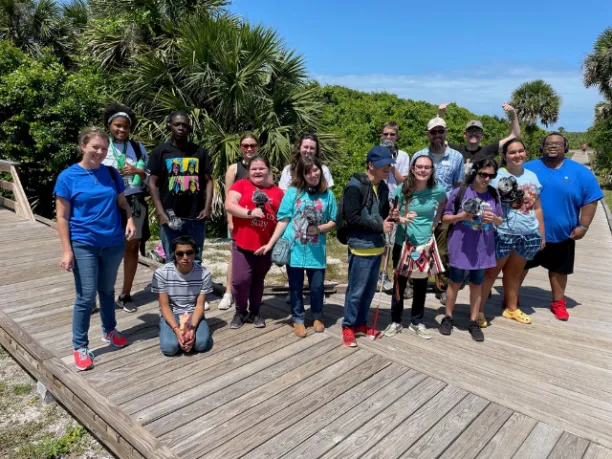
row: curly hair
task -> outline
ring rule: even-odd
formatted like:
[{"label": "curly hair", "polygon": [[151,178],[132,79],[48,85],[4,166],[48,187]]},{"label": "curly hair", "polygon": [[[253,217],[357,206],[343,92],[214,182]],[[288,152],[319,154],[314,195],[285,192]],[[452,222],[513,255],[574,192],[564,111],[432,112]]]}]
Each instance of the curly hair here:
[{"label": "curly hair", "polygon": [[106,108],[104,114],[104,123],[107,128],[110,126],[111,117],[116,114],[121,112],[125,113],[129,116],[130,124],[130,129],[132,130],[136,127],[137,123],[137,117],[133,110],[129,107],[118,103],[113,103]]}]

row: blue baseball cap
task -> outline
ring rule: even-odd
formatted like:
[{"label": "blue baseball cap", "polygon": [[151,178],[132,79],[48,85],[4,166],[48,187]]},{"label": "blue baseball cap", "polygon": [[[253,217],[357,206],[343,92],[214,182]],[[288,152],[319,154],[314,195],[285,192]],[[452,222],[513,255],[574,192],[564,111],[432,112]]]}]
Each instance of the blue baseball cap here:
[{"label": "blue baseball cap", "polygon": [[366,163],[373,162],[374,167],[378,168],[383,167],[389,165],[395,164],[395,161],[392,156],[390,149],[387,146],[377,145],[372,147],[368,153],[367,152]]}]

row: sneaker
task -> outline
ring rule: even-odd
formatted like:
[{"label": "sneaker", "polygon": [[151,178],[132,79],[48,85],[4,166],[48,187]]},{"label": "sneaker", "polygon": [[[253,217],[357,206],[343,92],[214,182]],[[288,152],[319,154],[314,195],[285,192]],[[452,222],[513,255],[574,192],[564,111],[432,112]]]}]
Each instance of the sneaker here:
[{"label": "sneaker", "polygon": [[403,328],[402,324],[394,322],[391,322],[384,331],[383,334],[386,337],[392,337],[399,333],[400,333]]},{"label": "sneaker", "polygon": [[242,314],[238,312],[236,312],[230,324],[230,329],[238,329],[242,327],[245,322],[246,317],[247,319],[247,314]]},{"label": "sneaker", "polygon": [[526,314],[519,309],[518,308],[514,311],[510,311],[510,310],[506,308],[501,315],[505,318],[514,320],[520,323],[527,324],[532,324],[532,319]]},{"label": "sneaker", "polygon": [[323,304],[327,304],[327,298],[324,294],[323,299]]},{"label": "sneaker", "polygon": [[103,333],[101,340],[108,343],[115,347],[121,348],[127,346],[128,341],[118,330],[114,329],[108,333]]},{"label": "sneaker", "polygon": [[354,330],[355,335],[360,334],[360,335],[364,335],[371,338],[373,335],[374,339],[378,338],[382,336],[382,332],[378,331],[373,328],[370,327],[366,324],[355,327],[355,332]]},{"label": "sneaker", "polygon": [[265,320],[261,315],[257,314],[258,315],[254,315],[250,314],[250,320],[255,328],[265,328],[266,324],[265,325]]},{"label": "sneaker", "polygon": [[122,309],[126,312],[131,313],[137,312],[138,308],[134,304],[131,298],[130,294],[122,294],[118,298],[116,302],[115,301],[115,306]]},{"label": "sneaker", "polygon": [[439,299],[441,304],[445,306],[447,297],[446,291],[442,291],[444,292],[440,292],[436,293],[436,298],[438,298]]},{"label": "sneaker", "polygon": [[484,313],[479,313],[477,318],[477,322],[480,328],[485,328],[488,326],[488,322],[484,315]]},{"label": "sneaker", "polygon": [[313,326],[313,328],[316,333],[320,333],[324,332],[325,328],[324,322],[322,320],[318,319],[314,319]]},{"label": "sneaker", "polygon": [[393,282],[392,280],[388,278],[387,274],[385,272],[381,272],[379,278],[379,282],[381,283],[383,291],[391,291],[393,288]]},{"label": "sneaker", "polygon": [[231,293],[224,293],[223,297],[218,306],[219,311],[220,310],[227,310],[231,308],[233,304],[233,297]]},{"label": "sneaker", "polygon": [[342,332],[342,334],[343,344],[348,347],[356,347],[357,343],[355,338],[355,334],[352,328],[350,327],[343,327]]},{"label": "sneaker", "polygon": [[409,330],[415,333],[420,338],[428,340],[432,338],[432,335],[423,323],[420,323],[415,325],[411,323],[409,327]]},{"label": "sneaker", "polygon": [[210,306],[209,302],[207,301],[205,301],[204,309],[205,311],[209,311],[211,307]]},{"label": "sneaker", "polygon": [[75,365],[78,371],[84,371],[93,368],[94,364],[93,365],[94,354],[87,348],[81,348],[73,352],[74,362],[75,360]]},{"label": "sneaker", "polygon": [[450,316],[445,316],[442,320],[442,321],[439,328],[439,332],[444,335],[449,335],[452,333],[453,327],[453,320]]},{"label": "sneaker", "polygon": [[562,299],[558,301],[553,301],[551,305],[551,311],[555,316],[559,320],[566,321],[570,318],[566,308],[566,299]]},{"label": "sneaker", "polygon": [[484,335],[477,321],[471,321],[468,329],[471,335],[473,340],[480,342],[484,341]]},{"label": "sneaker", "polygon": [[293,328],[294,326],[294,332],[297,337],[301,338],[305,338],[307,334],[306,329],[303,323],[294,323]]},{"label": "sneaker", "polygon": [[404,293],[404,297],[405,299],[409,299],[413,298],[414,293],[413,288],[409,285],[407,285],[407,286]]}]

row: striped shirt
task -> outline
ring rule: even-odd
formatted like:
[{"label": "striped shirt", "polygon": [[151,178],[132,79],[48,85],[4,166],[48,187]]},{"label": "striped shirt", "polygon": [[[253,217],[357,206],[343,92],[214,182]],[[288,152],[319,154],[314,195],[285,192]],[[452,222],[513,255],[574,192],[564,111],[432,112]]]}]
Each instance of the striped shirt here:
[{"label": "striped shirt", "polygon": [[195,261],[192,269],[188,274],[183,274],[178,270],[173,262],[166,264],[155,271],[153,275],[151,291],[154,293],[167,293],[173,314],[192,313],[195,309],[197,297],[201,294],[208,294],[212,292],[212,276],[210,271]]},{"label": "striped shirt", "polygon": [[462,154],[455,150],[447,146],[446,152],[440,161],[436,161],[435,157],[430,151],[428,147],[415,153],[412,158],[411,165],[419,156],[429,156],[433,160],[435,168],[435,177],[437,181],[445,190],[448,196],[455,187],[455,184],[463,182],[465,174],[464,161]]}]

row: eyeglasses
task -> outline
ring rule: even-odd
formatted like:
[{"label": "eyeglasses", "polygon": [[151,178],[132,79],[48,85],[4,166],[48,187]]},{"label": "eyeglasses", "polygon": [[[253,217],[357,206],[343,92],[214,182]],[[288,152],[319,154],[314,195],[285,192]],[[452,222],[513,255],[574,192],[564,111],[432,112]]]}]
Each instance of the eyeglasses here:
[{"label": "eyeglasses", "polygon": [[484,132],[481,129],[477,128],[470,128],[465,131],[469,134],[481,134]]},{"label": "eyeglasses", "polygon": [[397,136],[397,133],[393,132],[384,132],[386,133],[382,133],[382,137],[393,137]]},{"label": "eyeglasses", "polygon": [[246,149],[244,150],[252,149],[256,149],[258,147],[257,144],[253,143],[254,144],[241,144],[241,148]]},{"label": "eyeglasses", "polygon": [[564,142],[547,142],[543,145],[548,148],[549,147],[559,147],[564,146]]},{"label": "eyeglasses", "polygon": [[447,131],[444,129],[439,129],[435,130],[431,130],[428,132],[432,135],[440,135],[445,133]]},{"label": "eyeglasses", "polygon": [[196,253],[195,252],[194,250],[189,250],[185,251],[176,251],[175,254],[176,257],[181,258],[184,256],[192,256]]},{"label": "eyeglasses", "polygon": [[431,170],[432,168],[432,166],[424,165],[416,165],[413,167],[417,170]]},{"label": "eyeglasses", "polygon": [[492,179],[496,178],[497,174],[495,173],[491,174],[483,172],[478,172],[477,175],[484,179]]}]

